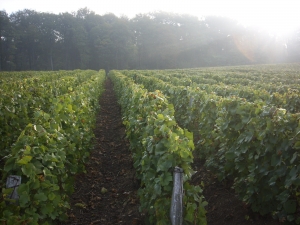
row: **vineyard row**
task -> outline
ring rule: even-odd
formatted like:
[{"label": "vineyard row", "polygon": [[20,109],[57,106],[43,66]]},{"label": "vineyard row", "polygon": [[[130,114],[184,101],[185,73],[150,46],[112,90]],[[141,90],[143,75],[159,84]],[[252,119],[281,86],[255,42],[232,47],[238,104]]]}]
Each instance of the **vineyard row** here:
[{"label": "vineyard row", "polygon": [[[263,214],[270,214],[279,219],[300,222],[297,212],[300,205],[299,191],[300,181],[300,157],[299,153],[300,145],[300,114],[290,112],[283,108],[279,108],[272,104],[262,101],[256,101],[252,102],[234,95],[228,96],[220,96],[214,93],[210,93],[197,87],[191,86],[177,86],[159,79],[154,75],[142,75],[148,71],[119,71],[137,84],[143,85],[148,91],[160,90],[175,107],[175,118],[183,127],[193,132],[196,139],[196,152],[198,156],[206,160],[206,166],[222,180],[227,178],[233,180],[233,186],[240,199],[250,205],[253,211]],[[295,101],[293,107],[299,107]]]}]

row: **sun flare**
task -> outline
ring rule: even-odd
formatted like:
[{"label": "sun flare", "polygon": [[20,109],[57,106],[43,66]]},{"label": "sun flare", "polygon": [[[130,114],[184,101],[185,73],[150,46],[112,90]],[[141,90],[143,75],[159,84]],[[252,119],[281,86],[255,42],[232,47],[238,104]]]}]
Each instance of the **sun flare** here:
[{"label": "sun flare", "polygon": [[132,18],[138,14],[143,13],[147,13],[157,11],[171,12],[181,14],[190,14],[196,16],[200,19],[206,16],[212,15],[217,16],[229,17],[238,21],[243,25],[265,30],[277,35],[287,35],[296,29],[300,28],[299,0],[163,0],[129,0],[125,1],[115,0],[106,1],[105,4],[100,4],[101,1],[89,0],[81,1],[65,0],[64,2],[57,0],[32,1],[28,0],[1,0],[2,8],[10,12],[8,13],[27,8],[39,11],[58,13],[65,12],[73,12],[81,8],[86,7],[100,15],[111,12],[118,16],[124,15]]},{"label": "sun flare", "polygon": [[[270,1],[266,0],[264,1],[240,1],[245,5],[240,5],[236,6],[241,10],[235,10],[234,0],[232,2],[232,6],[233,10],[228,14],[231,14],[243,24],[246,26],[256,27],[256,28],[265,30],[273,34],[280,35],[287,35],[291,32],[300,27],[300,15],[297,11],[298,8],[295,1],[289,1],[291,0],[283,1]],[[228,7],[227,10],[231,10]]]}]

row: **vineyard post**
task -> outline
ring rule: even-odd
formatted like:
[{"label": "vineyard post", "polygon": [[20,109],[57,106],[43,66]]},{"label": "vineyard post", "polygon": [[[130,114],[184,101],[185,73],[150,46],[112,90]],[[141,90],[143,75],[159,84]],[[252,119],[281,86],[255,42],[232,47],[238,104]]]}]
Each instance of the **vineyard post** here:
[{"label": "vineyard post", "polygon": [[174,168],[173,177],[173,189],[171,202],[170,217],[172,225],[182,225],[183,219],[183,169],[178,167],[176,167]]},{"label": "vineyard post", "polygon": [[18,196],[17,189],[18,187],[21,183],[21,176],[11,175],[7,178],[6,184],[6,188],[13,188],[13,190],[9,197],[9,198],[17,201],[19,198],[19,194]]}]

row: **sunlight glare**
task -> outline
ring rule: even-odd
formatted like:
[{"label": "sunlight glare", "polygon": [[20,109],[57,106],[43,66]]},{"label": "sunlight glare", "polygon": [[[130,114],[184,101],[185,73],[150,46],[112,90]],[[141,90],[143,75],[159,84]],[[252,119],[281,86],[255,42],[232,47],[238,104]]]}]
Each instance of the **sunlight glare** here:
[{"label": "sunlight glare", "polygon": [[[289,0],[283,1],[271,1],[266,0],[262,1],[240,1],[245,3],[236,6],[241,10],[238,11],[234,9],[236,7],[232,7],[233,10],[229,13],[234,17],[240,21],[243,25],[265,30],[273,34],[280,35],[286,35],[298,28],[300,28],[300,14],[296,11],[298,11],[298,3],[294,1]],[[233,6],[234,5],[234,1],[232,1]]]},{"label": "sunlight glare", "polygon": [[78,1],[70,0],[45,0],[41,1],[35,0],[1,0],[5,3],[3,7],[9,12],[17,11],[16,9],[28,8],[39,11],[56,13],[65,12],[74,12],[81,8],[86,7],[100,15],[111,12],[118,16],[125,15],[131,18],[138,14],[159,11],[170,12],[182,14],[190,14],[196,16],[200,19],[206,16],[212,15],[217,16],[229,17],[238,21],[245,26],[254,27],[266,30],[271,33],[278,35],[285,35],[299,27],[300,29],[300,13],[298,12],[299,4],[298,0],[163,0],[129,0],[125,1],[115,0],[106,1],[102,0],[97,1],[93,0]]}]

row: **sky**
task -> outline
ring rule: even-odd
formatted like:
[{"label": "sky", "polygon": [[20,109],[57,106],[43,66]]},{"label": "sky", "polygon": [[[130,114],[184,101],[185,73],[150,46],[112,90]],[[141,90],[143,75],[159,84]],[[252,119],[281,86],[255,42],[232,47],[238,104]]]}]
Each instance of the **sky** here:
[{"label": "sky", "polygon": [[81,8],[86,7],[98,14],[103,15],[107,13],[113,13],[117,16],[125,15],[132,19],[137,14],[158,11],[170,12],[182,14],[189,14],[197,16],[199,18],[209,15],[223,16],[232,18],[247,26],[255,26],[277,34],[285,34],[300,26],[300,15],[299,11],[300,5],[300,0],[0,0],[0,10],[4,10],[9,14],[25,9],[31,9],[40,12],[49,12],[57,14],[64,12],[74,12]]}]

